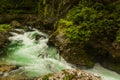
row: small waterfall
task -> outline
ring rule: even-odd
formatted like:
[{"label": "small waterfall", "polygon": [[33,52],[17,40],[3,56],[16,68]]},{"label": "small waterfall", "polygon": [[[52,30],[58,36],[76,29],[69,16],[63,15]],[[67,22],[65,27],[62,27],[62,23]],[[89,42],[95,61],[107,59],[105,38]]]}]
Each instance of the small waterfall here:
[{"label": "small waterfall", "polygon": [[50,73],[54,73],[64,69],[71,69],[70,65],[65,62],[63,58],[61,58],[57,52],[57,49],[53,47],[49,47],[47,44],[49,37],[47,34],[37,31],[39,30],[34,29],[34,31],[29,32],[25,32],[22,30],[15,29],[18,31],[22,31],[24,33],[18,33],[20,34],[13,32],[11,32],[12,36],[8,39],[12,42],[11,43],[9,46],[7,53],[8,56],[5,59],[8,64],[17,65],[21,66],[18,70],[10,72],[10,74],[16,73],[23,74],[30,77],[36,77],[44,75]]}]

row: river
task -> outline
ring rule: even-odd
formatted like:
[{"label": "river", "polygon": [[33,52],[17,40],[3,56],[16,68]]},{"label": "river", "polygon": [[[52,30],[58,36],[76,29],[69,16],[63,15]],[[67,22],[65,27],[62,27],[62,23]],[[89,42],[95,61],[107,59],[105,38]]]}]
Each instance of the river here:
[{"label": "river", "polygon": [[[47,45],[47,43],[49,39],[49,35],[46,34],[35,29],[32,31],[25,32],[24,30],[18,29],[14,29],[18,32],[21,32],[19,33],[11,32],[12,36],[8,38],[11,42],[9,46],[8,45],[7,57],[1,59],[1,61],[5,61],[8,64],[13,65],[17,65],[21,66],[20,68],[14,71],[9,72],[7,76],[9,76],[14,73],[15,74],[24,74],[25,76],[32,77],[36,77],[44,75],[50,73],[54,73],[64,69],[70,69],[72,68],[70,64],[66,62],[63,58],[59,56],[57,49],[53,47]],[[98,64],[96,64],[93,69],[85,70],[86,71],[102,77],[103,80],[120,80],[120,75],[114,72],[104,68]]]}]

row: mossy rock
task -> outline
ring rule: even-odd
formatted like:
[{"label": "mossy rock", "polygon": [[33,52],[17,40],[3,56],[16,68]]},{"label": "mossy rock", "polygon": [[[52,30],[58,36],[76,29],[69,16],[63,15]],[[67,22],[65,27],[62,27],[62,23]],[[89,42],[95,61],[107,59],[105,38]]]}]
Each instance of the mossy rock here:
[{"label": "mossy rock", "polygon": [[48,75],[44,75],[42,78],[42,80],[49,80],[49,77],[53,75],[51,74],[46,74]]},{"label": "mossy rock", "polygon": [[49,77],[49,74],[39,78],[35,79],[36,80],[101,80],[101,78],[92,74],[88,73],[85,72],[78,69],[67,69],[63,70],[59,72],[52,74],[51,73]]},{"label": "mossy rock", "polygon": [[66,27],[63,27],[67,25],[62,26],[62,24],[61,26],[60,24],[56,31],[57,32],[53,33],[52,38],[51,36],[50,41],[52,41],[55,45],[56,46],[58,47],[60,51],[60,55],[68,62],[73,64],[81,66],[85,66],[89,68],[93,67],[94,66],[94,62],[91,60],[90,56],[87,55],[87,54],[80,44],[74,45],[75,44],[70,44],[69,40],[68,39],[65,34]]},{"label": "mossy rock", "polygon": [[2,53],[2,55],[6,53],[6,49],[5,48],[9,42],[8,39],[9,35],[9,31],[13,29],[12,25],[11,27],[10,24],[0,24],[0,49],[3,51],[0,51],[0,57]]},{"label": "mossy rock", "polygon": [[20,27],[21,25],[18,21],[14,20],[11,22],[12,27],[13,26],[16,27]]},{"label": "mossy rock", "polygon": [[69,62],[76,65],[81,66],[87,66],[85,67],[90,68],[94,66],[94,63],[90,58],[85,52],[84,50],[79,48],[74,48],[74,47],[70,49],[71,50],[66,53],[62,54],[63,57]]},{"label": "mossy rock", "polygon": [[11,29],[14,28],[9,24],[1,24],[0,27],[0,32],[6,32]]}]

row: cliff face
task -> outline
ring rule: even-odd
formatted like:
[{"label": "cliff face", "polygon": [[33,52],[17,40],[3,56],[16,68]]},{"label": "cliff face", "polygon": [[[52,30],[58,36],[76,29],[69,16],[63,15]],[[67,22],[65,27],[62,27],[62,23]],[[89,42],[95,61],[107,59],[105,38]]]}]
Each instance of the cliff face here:
[{"label": "cliff face", "polygon": [[60,19],[57,26],[57,29],[53,34],[51,38],[51,41],[55,42],[55,44],[60,50],[61,55],[69,62],[78,65],[85,65],[89,67],[92,67],[95,62],[99,62],[104,66],[119,73],[120,71],[119,65],[120,61],[120,47],[119,40],[120,42],[119,34],[120,36],[119,29],[120,31],[119,18],[119,14],[120,12],[118,8],[120,2],[118,0],[112,1],[106,1],[102,0],[98,1],[93,1],[91,2],[88,0],[84,1],[80,1],[78,5],[69,10],[69,11],[65,17],[65,18]]},{"label": "cliff face", "polygon": [[[51,38],[50,39],[50,43],[52,43],[59,48],[60,52],[60,55],[68,62],[76,65],[85,66],[89,68],[89,67],[93,67],[94,65],[94,63],[98,62],[102,64],[105,67],[112,70],[118,72],[119,74],[120,70],[120,63],[119,65],[120,60],[118,59],[120,59],[119,52],[120,54],[119,49],[119,47],[118,49],[114,49],[114,46],[111,44],[116,44],[116,43],[112,42],[114,43],[104,43],[102,46],[100,43],[96,43],[94,40],[94,42],[90,42],[84,45],[82,45],[78,44],[77,46],[73,44],[70,44],[69,40],[66,36],[64,30],[66,29],[62,28],[60,29],[59,29],[54,33],[53,34]],[[117,46],[118,47],[120,46],[117,42]],[[114,55],[116,56],[113,56]]]},{"label": "cliff face", "polygon": [[93,67],[94,63],[86,53],[82,46],[81,46],[78,44],[77,46],[73,45],[71,45],[68,38],[66,37],[65,32],[66,28],[62,27],[59,27],[56,31],[57,32],[54,32],[49,41],[59,48],[60,52],[60,55],[68,62],[73,64],[78,65],[89,67]]}]

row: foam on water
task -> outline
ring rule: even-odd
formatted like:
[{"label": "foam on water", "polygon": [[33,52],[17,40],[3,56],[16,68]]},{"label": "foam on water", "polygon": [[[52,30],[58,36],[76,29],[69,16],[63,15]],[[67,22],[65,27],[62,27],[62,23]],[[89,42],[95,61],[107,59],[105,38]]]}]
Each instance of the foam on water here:
[{"label": "foam on water", "polygon": [[[45,74],[57,72],[64,69],[71,69],[71,67],[65,62],[63,58],[61,58],[57,52],[56,48],[48,47],[47,42],[48,42],[48,38],[49,36],[35,29],[35,30],[30,32],[26,32],[22,34],[15,33],[13,32],[10,34],[14,35],[8,39],[11,40],[11,44],[9,45],[8,52],[8,58],[7,56],[6,61],[10,64],[22,66],[21,68],[16,71],[17,72],[19,72],[26,75],[27,76],[33,77],[45,75]],[[16,29],[18,30],[16,31],[22,31],[20,30]],[[36,40],[36,37],[40,37],[38,38]],[[24,32],[23,30],[22,32]]]},{"label": "foam on water", "polygon": [[[53,47],[49,47],[47,44],[49,37],[47,34],[37,31],[39,30],[34,29],[34,31],[28,32],[23,31],[23,30],[16,29],[18,32],[22,31],[22,33],[19,33],[11,32],[12,35],[14,35],[9,38],[10,42],[11,40],[11,44],[10,44],[7,52],[8,56],[6,58],[2,58],[2,62],[3,61],[7,62],[7,64],[18,65],[22,67],[18,68],[20,69],[14,70],[6,74],[5,76],[9,76],[13,74],[19,75],[17,74],[23,74],[29,77],[36,77],[44,75],[50,73],[54,73],[64,69],[71,69],[71,65],[66,62],[63,58],[59,56],[57,49]],[[86,71],[102,77],[103,80],[120,80],[120,75],[114,72],[104,68],[98,64],[96,64],[93,69],[85,70]]]},{"label": "foam on water", "polygon": [[115,72],[102,67],[100,64],[95,64],[94,68],[88,70],[84,70],[86,71],[94,74],[98,76],[102,76],[100,77],[104,80],[120,80],[120,74],[119,74]]}]

